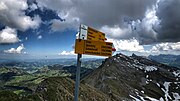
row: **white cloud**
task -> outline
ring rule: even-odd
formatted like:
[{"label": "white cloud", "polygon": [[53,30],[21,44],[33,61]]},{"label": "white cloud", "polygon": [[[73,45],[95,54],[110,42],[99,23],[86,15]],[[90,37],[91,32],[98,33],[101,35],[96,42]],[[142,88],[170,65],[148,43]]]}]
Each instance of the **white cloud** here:
[{"label": "white cloud", "polygon": [[[59,53],[58,54],[58,55],[64,58],[76,58],[76,55],[78,55],[73,52],[75,51],[63,51]],[[100,58],[105,59],[107,57],[100,56],[90,55],[82,54],[82,58]]]},{"label": "white cloud", "polygon": [[[140,44],[152,44],[158,42],[178,42],[180,38],[179,37],[179,14],[176,8],[180,8],[178,0],[168,0],[170,1],[164,0],[112,0],[114,1],[104,0],[51,0],[51,1],[47,0],[37,0],[38,7],[45,7],[56,11],[60,17],[66,21],[54,20],[52,21],[53,23],[51,27],[53,31],[61,31],[67,28],[71,28],[77,29],[80,23],[82,23],[95,28],[100,29],[105,32],[106,32],[108,37],[110,38],[122,40],[123,39],[128,40],[134,37],[138,40]],[[171,16],[167,16],[172,13],[173,15],[171,20]],[[166,10],[169,6],[170,10]],[[173,35],[169,35],[170,32]],[[173,30],[169,30],[169,28],[172,29]]]},{"label": "white cloud", "polygon": [[[77,30],[78,26],[76,24],[79,22],[77,20],[72,18],[72,20],[68,21],[61,21],[56,19],[52,20],[51,30],[52,29],[54,31],[64,31],[66,29],[72,29]],[[71,18],[70,17],[70,19],[71,19]]]},{"label": "white cloud", "polygon": [[67,9],[67,10],[73,6],[73,0],[35,0],[38,2],[38,6],[41,7],[45,7],[55,10],[62,10]]},{"label": "white cloud", "polygon": [[138,40],[140,44],[149,44],[157,41],[157,33],[154,31],[153,27],[158,26],[159,22],[160,22],[157,16],[156,15],[156,8],[154,5],[152,9],[148,9],[145,14],[145,17],[141,20],[137,19],[139,20],[132,21],[134,20],[129,20],[121,25],[125,25],[123,27],[117,26],[119,25],[115,25],[111,27],[110,27],[106,25],[101,27],[101,29],[100,30],[106,33],[107,37],[119,40],[125,39],[128,40],[132,38],[133,37],[134,37]]},{"label": "white cloud", "polygon": [[[50,0],[52,1],[46,0],[37,0],[38,6],[43,8],[44,7],[57,11],[59,16],[63,19],[65,19],[65,22],[60,23],[59,26],[60,30],[62,26],[62,30],[63,29],[71,27],[73,24],[73,27],[79,26],[80,23],[86,24],[90,26],[95,27],[99,29],[103,26],[107,25],[109,27],[116,25],[122,29],[121,27],[125,16],[128,16],[134,20],[143,18],[144,15],[147,8],[151,8],[154,3],[155,5],[156,1],[157,0],[152,0],[148,1],[144,0],[136,0],[138,1],[130,0],[122,0],[116,1],[102,0],[75,0]],[[59,30],[55,27],[59,25],[55,24],[56,25],[51,28],[54,28],[55,30]],[[75,19],[77,20],[72,20]]]},{"label": "white cloud", "polygon": [[122,28],[117,25],[113,26],[114,27],[110,27],[106,25],[104,26],[100,29],[101,31],[106,33],[107,37],[108,37],[116,39],[122,38],[120,39],[126,39],[130,37],[132,32],[131,27],[132,26],[127,26],[129,27]]},{"label": "white cloud", "polygon": [[68,29],[72,29],[76,30],[80,27],[78,26],[80,22],[79,23],[79,18],[72,15],[71,13],[74,13],[74,10],[72,9],[68,11],[62,11],[58,13],[58,16],[63,19],[64,19],[64,21],[58,20],[56,19],[52,20],[52,24],[51,27],[53,31],[62,31],[68,28]]},{"label": "white cloud", "polygon": [[157,34],[158,34],[154,29],[154,27],[157,27],[159,25],[160,21],[158,17],[156,15],[156,8],[154,5],[152,9],[148,9],[145,14],[145,17],[141,20],[143,21],[137,20],[133,22],[135,29],[134,33],[136,33],[136,38],[139,40],[140,44],[150,44],[156,42],[157,42]]},{"label": "white cloud", "polygon": [[38,39],[42,39],[42,35],[40,35],[36,38]]},{"label": "white cloud", "polygon": [[37,0],[38,6],[43,9],[43,7],[45,7],[52,10],[57,12],[58,16],[62,19],[64,19],[64,21],[63,21],[56,19],[52,20],[51,23],[52,21],[51,29],[54,31],[63,31],[68,28],[68,29],[72,29],[77,30],[77,29],[79,26],[80,20],[79,22],[79,17],[76,16],[77,13],[75,8],[74,7],[74,1],[70,0],[50,0],[52,1],[46,0]]},{"label": "white cloud", "polygon": [[7,27],[1,31],[0,32],[0,44],[3,43],[14,43],[19,41],[18,36],[17,38],[17,33],[16,29],[8,27]]},{"label": "white cloud", "polygon": [[124,40],[109,39],[108,41],[114,42],[113,43],[117,51],[123,51],[121,50],[126,51],[141,52],[144,52],[145,51],[143,46],[139,44],[139,43],[136,39]]},{"label": "white cloud", "polygon": [[75,55],[74,51],[68,51],[70,52],[66,51],[62,51],[61,53],[58,53],[58,55]]},{"label": "white cloud", "polygon": [[153,49],[150,50],[150,52],[155,53],[161,53],[163,51],[167,52],[165,53],[175,52],[179,52],[180,54],[180,42],[175,42],[177,43],[163,43],[157,44],[151,48]]},{"label": "white cloud", "polygon": [[21,51],[25,49],[25,48],[23,44],[20,45],[20,46],[16,48],[12,48],[8,50],[4,50],[5,53],[20,54],[24,53],[25,54],[27,52],[23,52]]},{"label": "white cloud", "polygon": [[27,0],[1,0],[0,3],[0,22],[6,26],[8,26],[12,28],[17,28],[19,30],[24,31],[30,28],[34,29],[38,27],[41,22],[41,20],[39,16],[36,16],[32,18],[32,17],[25,15],[25,11],[28,7]]},{"label": "white cloud", "polygon": [[30,28],[34,29],[38,28],[41,22],[41,19],[38,15],[33,18],[29,17],[30,16],[22,17],[23,18],[19,17],[18,21],[19,19],[18,23],[19,21],[19,26],[18,24],[19,28],[17,29],[24,31]]},{"label": "white cloud", "polygon": [[28,37],[25,37],[25,40],[28,40]]},{"label": "white cloud", "polygon": [[37,5],[33,3],[33,4],[29,6],[30,10],[30,11],[34,11],[34,10],[38,9]]},{"label": "white cloud", "polygon": [[144,45],[140,45],[138,41],[139,40],[137,40],[133,38],[133,39],[128,40],[124,40],[108,39],[107,41],[113,42],[114,45],[116,49],[117,53],[122,52],[131,52],[136,53],[140,55],[147,55],[147,56],[151,54],[157,55],[158,54],[174,54],[179,55],[180,53],[180,42],[170,43],[169,42],[163,43],[158,43],[154,45],[149,45],[147,49],[147,44],[146,46]]}]

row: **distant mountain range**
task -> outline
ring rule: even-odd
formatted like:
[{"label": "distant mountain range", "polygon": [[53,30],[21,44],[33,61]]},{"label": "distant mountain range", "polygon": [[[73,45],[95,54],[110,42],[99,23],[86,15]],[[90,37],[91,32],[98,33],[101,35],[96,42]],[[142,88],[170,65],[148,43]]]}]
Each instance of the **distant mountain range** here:
[{"label": "distant mountain range", "polygon": [[[29,60],[0,60],[0,67],[11,67],[22,68],[26,69],[30,68],[30,69],[35,67],[36,68],[41,68],[45,66],[52,66],[58,64],[58,65],[62,65],[67,66],[76,65],[76,59],[31,59]],[[90,58],[86,58],[81,61],[83,61],[82,63],[82,67],[90,68],[92,69],[96,68],[102,63],[103,59],[96,59]]]},{"label": "distant mountain range", "polygon": [[76,59],[30,59],[28,60],[0,60],[0,66],[12,67],[25,68],[31,68],[35,67],[40,68],[44,66],[54,65],[55,64],[68,65],[72,65],[76,63]]},{"label": "distant mountain range", "polygon": [[163,54],[159,54],[161,55],[156,55],[152,56],[154,55],[150,55],[147,57],[158,62],[172,66],[179,67],[180,69],[180,55],[171,55]]}]

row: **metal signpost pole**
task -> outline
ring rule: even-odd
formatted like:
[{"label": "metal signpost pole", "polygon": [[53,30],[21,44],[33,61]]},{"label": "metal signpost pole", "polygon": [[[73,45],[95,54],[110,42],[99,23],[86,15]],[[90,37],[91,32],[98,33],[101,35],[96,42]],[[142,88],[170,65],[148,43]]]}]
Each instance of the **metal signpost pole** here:
[{"label": "metal signpost pole", "polygon": [[80,83],[80,74],[81,60],[82,54],[78,54],[77,57],[77,63],[76,76],[75,88],[74,101],[78,101],[79,85]]}]

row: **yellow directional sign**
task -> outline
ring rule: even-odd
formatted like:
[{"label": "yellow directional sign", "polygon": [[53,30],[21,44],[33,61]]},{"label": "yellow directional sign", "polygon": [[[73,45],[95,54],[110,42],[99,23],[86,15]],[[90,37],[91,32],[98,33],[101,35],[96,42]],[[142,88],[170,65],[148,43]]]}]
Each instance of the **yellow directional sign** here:
[{"label": "yellow directional sign", "polygon": [[100,41],[104,42],[105,40],[105,34],[97,30],[90,27],[88,27],[88,29],[87,34],[88,32],[87,37],[88,40]]},{"label": "yellow directional sign", "polygon": [[80,54],[84,54],[84,44],[85,40],[77,39],[76,38],[75,47],[75,53]]},{"label": "yellow directional sign", "polygon": [[112,54],[112,43],[108,42],[95,41],[91,40],[86,40],[76,39],[75,49],[75,53],[80,54],[96,55],[101,56],[111,56]]},{"label": "yellow directional sign", "polygon": [[80,32],[79,39],[86,40],[100,41],[103,42],[106,40],[105,35],[106,34],[95,29],[82,24],[80,26]]}]

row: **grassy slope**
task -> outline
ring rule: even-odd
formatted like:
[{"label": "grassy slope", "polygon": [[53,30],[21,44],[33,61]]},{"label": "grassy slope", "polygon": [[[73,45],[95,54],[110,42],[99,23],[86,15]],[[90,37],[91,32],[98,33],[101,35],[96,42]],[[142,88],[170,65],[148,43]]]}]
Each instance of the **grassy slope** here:
[{"label": "grassy slope", "polygon": [[[68,78],[62,77],[50,77],[52,78],[48,78],[41,83],[36,91],[39,96],[41,96],[41,99],[49,101],[72,101],[74,96],[74,88],[75,82],[72,80]],[[79,101],[106,101],[110,100],[107,95],[95,89],[83,84],[81,84],[79,97]]]}]

